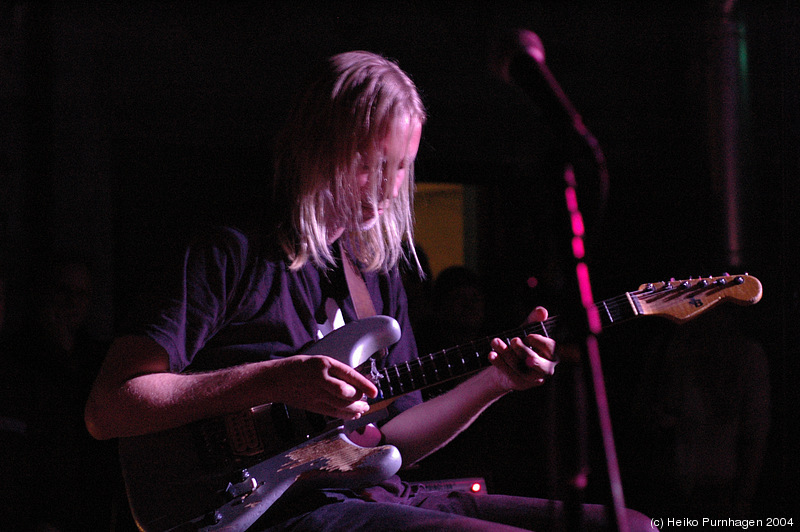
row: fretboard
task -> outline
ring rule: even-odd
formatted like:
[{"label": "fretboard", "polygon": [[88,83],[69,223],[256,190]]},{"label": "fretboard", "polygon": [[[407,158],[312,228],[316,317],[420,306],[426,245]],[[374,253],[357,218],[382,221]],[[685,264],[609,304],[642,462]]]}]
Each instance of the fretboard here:
[{"label": "fretboard", "polygon": [[[507,344],[513,337],[524,337],[530,334],[537,334],[547,337],[556,337],[560,319],[557,315],[542,322],[530,323],[516,329],[510,330],[494,336],[474,340],[464,344],[428,354],[417,359],[378,370],[378,397],[370,401],[376,403],[472,374],[490,365],[488,355],[491,351],[491,340],[496,337],[503,339]],[[626,293],[620,296],[594,304],[603,328],[628,320],[640,314],[641,310],[636,293]]]}]

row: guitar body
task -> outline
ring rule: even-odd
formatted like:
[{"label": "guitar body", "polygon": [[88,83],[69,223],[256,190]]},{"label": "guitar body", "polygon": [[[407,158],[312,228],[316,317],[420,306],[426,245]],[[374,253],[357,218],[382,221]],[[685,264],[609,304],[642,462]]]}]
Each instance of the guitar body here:
[{"label": "guitar body", "polygon": [[302,490],[332,486],[353,489],[375,484],[391,476],[400,469],[402,462],[399,451],[394,446],[361,447],[351,442],[340,429],[311,439],[291,449],[254,464],[238,460],[212,466],[204,460],[205,454],[198,451],[194,431],[184,430],[177,433],[163,433],[135,444],[133,452],[122,452],[127,457],[122,462],[131,510],[139,527],[144,530],[247,530],[275,501],[288,492],[296,493]]},{"label": "guitar body", "polygon": [[[360,447],[349,440],[341,426],[331,425],[321,416],[287,409],[284,405],[270,404],[257,407],[245,412],[201,421],[153,434],[121,439],[119,445],[121,463],[131,510],[139,527],[144,530],[203,529],[245,530],[273,503],[287,492],[324,486],[350,488],[372,485],[388,478],[399,470],[402,462],[399,451],[392,446]],[[324,354],[355,367],[361,365],[375,352],[396,342],[400,336],[400,327],[394,319],[384,316],[376,316],[349,324],[333,332],[306,350],[305,354]]]}]

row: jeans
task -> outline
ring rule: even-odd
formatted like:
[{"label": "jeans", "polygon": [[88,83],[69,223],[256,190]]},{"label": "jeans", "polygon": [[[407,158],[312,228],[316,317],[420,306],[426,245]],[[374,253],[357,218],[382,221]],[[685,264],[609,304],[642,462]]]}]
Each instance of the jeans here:
[{"label": "jeans", "polygon": [[[360,492],[325,490],[300,496],[286,503],[278,503],[257,523],[255,529],[267,532],[292,531],[300,532],[369,531],[405,531],[457,530],[470,531],[569,530],[579,528],[583,530],[608,530],[613,521],[608,519],[607,508],[601,505],[584,504],[569,512],[562,502],[523,497],[489,494],[475,494],[459,491],[429,491],[422,485],[402,483],[396,478],[383,485]],[[650,519],[634,510],[626,510],[625,516],[630,531],[653,531]]]}]

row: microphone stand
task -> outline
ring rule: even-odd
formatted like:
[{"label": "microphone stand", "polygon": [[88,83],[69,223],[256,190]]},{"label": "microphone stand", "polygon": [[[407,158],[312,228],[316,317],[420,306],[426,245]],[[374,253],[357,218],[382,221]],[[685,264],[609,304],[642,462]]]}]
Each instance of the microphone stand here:
[{"label": "microphone stand", "polygon": [[[572,246],[575,268],[575,275],[580,301],[585,319],[585,335],[583,348],[588,361],[605,458],[614,517],[619,532],[628,532],[628,527],[622,485],[616,452],[597,335],[600,333],[602,326],[597,308],[593,306],[594,298],[592,292],[589,269],[586,260],[583,238],[585,233],[582,216],[577,202],[575,173],[571,164],[567,164],[564,171],[565,197],[567,212],[570,218],[572,233]],[[586,451],[582,448],[587,445],[586,422],[578,419],[578,450],[579,460],[585,459]],[[582,490],[586,483],[586,464],[579,464],[571,485],[572,490]],[[581,403],[583,399],[583,392],[576,391],[575,403]],[[582,404],[576,404],[577,415],[585,414],[585,409]],[[577,387],[582,385],[582,371],[575,379]],[[579,508],[573,510],[579,512]]]},{"label": "microphone stand", "polygon": [[[574,273],[579,302],[573,302],[576,308],[575,315],[582,314],[584,338],[570,338],[584,345],[580,347],[588,360],[607,470],[614,519],[619,532],[628,532],[628,526],[621,480],[616,452],[597,336],[602,328],[599,314],[594,302],[584,240],[586,232],[584,219],[578,204],[577,183],[573,166],[567,162],[563,172],[565,205],[571,231],[571,244],[572,256],[568,261],[574,264]],[[544,62],[544,50],[540,39],[532,31],[518,30],[516,37],[516,52],[525,58],[522,62],[511,59],[504,66],[503,78],[542,96],[541,86],[543,81],[548,90],[550,99],[555,98],[550,111],[556,114],[555,119],[562,124],[566,122],[572,138],[576,136],[591,150],[601,183],[601,199],[605,200],[608,182],[608,177],[605,157],[596,139],[584,124],[582,118],[567,97]],[[579,464],[570,483],[571,496],[567,500],[566,513],[572,527],[579,527],[581,516],[577,493],[583,490],[587,482],[586,450],[587,444],[587,424],[585,418],[584,395],[581,387],[574,392],[575,411],[577,419],[577,452]],[[578,371],[575,381],[576,386],[582,387],[582,372]],[[520,48],[524,50],[525,54],[520,54]]]}]

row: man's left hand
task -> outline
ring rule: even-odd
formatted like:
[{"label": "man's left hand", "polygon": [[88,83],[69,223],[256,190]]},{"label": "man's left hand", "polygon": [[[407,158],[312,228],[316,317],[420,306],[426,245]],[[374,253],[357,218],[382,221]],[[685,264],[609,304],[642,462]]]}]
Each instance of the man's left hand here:
[{"label": "man's left hand", "polygon": [[[489,355],[489,359],[494,367],[499,371],[498,382],[505,390],[522,390],[543,384],[547,378],[553,374],[557,363],[554,340],[538,334],[530,334],[523,338],[512,338],[509,344],[498,338],[493,339],[491,343],[492,351]],[[538,322],[546,320],[548,316],[547,309],[538,306],[528,317],[526,323]]]}]

